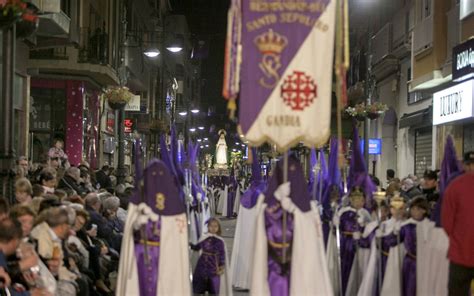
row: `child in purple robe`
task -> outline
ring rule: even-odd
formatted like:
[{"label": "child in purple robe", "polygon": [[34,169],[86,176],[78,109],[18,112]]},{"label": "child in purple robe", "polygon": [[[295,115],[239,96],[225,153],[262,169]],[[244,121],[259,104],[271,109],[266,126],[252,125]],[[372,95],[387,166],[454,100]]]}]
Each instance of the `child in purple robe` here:
[{"label": "child in purple robe", "polygon": [[[402,271],[402,296],[416,296],[416,251],[417,247],[416,240],[416,231],[417,223],[428,217],[429,207],[427,200],[422,196],[417,196],[410,203],[410,214],[411,218],[404,222],[399,232],[399,242],[404,244],[406,252],[403,260]],[[397,237],[395,234],[386,239],[392,240],[392,246],[397,245]]]},{"label": "child in purple robe", "polygon": [[[356,240],[360,240],[363,229],[362,216],[370,216],[367,210],[363,209],[365,201],[364,193],[357,187],[351,191],[349,198],[350,198],[350,206],[341,208],[338,213],[339,219],[339,225],[341,236],[340,240],[341,268],[342,292],[345,296],[351,271],[357,249],[357,244]],[[361,215],[362,211],[366,215]]]},{"label": "child in purple robe", "polygon": [[198,244],[194,245],[190,244],[193,250],[201,250],[201,254],[199,258],[193,274],[193,292],[197,294],[203,294],[207,292],[212,295],[216,295],[219,294],[221,288],[225,289],[221,280],[221,276],[223,276],[226,270],[226,258],[225,245],[223,239],[220,238],[221,232],[221,227],[219,221],[212,217],[208,222],[208,233],[202,237]]}]

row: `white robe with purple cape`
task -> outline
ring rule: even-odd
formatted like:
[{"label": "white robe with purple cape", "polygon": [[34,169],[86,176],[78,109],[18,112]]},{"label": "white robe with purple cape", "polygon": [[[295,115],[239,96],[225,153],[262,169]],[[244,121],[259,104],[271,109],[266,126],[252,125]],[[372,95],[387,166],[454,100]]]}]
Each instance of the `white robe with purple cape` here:
[{"label": "white robe with purple cape", "polygon": [[435,223],[427,219],[425,219],[418,223],[416,231],[417,233],[417,260],[416,264],[417,268],[417,295],[448,295],[448,287],[449,261],[446,255],[448,251],[449,243],[448,237],[443,228],[435,227]]},{"label": "white robe with purple cape", "polygon": [[[311,202],[311,210],[304,213],[295,205],[289,197],[283,197],[280,201],[283,208],[294,215],[294,227],[291,263],[290,288],[289,295],[294,296],[333,295],[325,254],[323,237],[320,217],[316,205]],[[265,226],[265,219],[264,212],[267,206],[264,202],[265,196],[261,193],[257,205],[257,222],[254,253],[251,288],[250,295],[261,296],[271,295],[268,280],[268,244]]]},{"label": "white robe with purple cape", "polygon": [[255,234],[257,213],[257,207],[255,206],[252,208],[248,209],[241,205],[238,214],[232,253],[231,265],[232,275],[232,285],[238,288],[245,289],[250,289],[251,273],[251,266],[253,259],[254,251],[253,246],[255,238]]},{"label": "white robe with purple cape", "polygon": [[[157,287],[157,295],[191,295],[191,287],[189,279],[190,270],[188,252],[187,221],[185,212],[182,214],[167,216],[161,216],[160,241],[165,243],[160,244],[160,252]],[[141,214],[143,208],[148,206],[143,203],[137,206],[131,202],[129,205],[127,221],[124,229],[117,282],[116,296],[139,296],[139,287],[137,263],[135,255],[133,233],[136,227],[144,224],[148,221],[157,218]]]}]

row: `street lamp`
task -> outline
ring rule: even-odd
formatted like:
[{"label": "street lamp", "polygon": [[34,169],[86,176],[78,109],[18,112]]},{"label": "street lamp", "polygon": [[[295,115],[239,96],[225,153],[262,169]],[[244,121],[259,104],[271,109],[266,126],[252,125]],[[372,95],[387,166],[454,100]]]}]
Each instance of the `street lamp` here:
[{"label": "street lamp", "polygon": [[184,117],[185,116],[187,115],[187,111],[182,111],[178,113],[179,115]]},{"label": "street lamp", "polygon": [[167,47],[167,50],[173,53],[177,53],[181,51],[182,49],[182,47],[176,46],[170,46],[172,47]]},{"label": "street lamp", "polygon": [[160,51],[156,48],[150,48],[145,51],[144,50],[144,55],[150,58],[154,58],[158,56],[160,53]]},{"label": "street lamp", "polygon": [[204,130],[204,126],[199,126],[198,129],[200,130]]},{"label": "street lamp", "polygon": [[194,108],[190,110],[193,114],[195,114],[199,113],[199,109],[195,108]]},{"label": "street lamp", "polygon": [[195,132],[196,130],[196,128],[190,128],[189,131],[191,132]]}]

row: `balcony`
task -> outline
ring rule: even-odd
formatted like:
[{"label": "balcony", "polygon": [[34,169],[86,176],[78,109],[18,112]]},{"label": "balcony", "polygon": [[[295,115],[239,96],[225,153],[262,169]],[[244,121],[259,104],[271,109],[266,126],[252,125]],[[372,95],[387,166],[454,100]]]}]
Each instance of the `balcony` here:
[{"label": "balcony", "polygon": [[423,19],[422,21],[415,25],[413,33],[413,51],[412,53],[415,58],[420,58],[431,52],[433,45],[433,14]]},{"label": "balcony", "polygon": [[35,5],[41,12],[46,13],[60,13],[61,11],[61,1],[59,0],[30,0],[29,2]]},{"label": "balcony", "polygon": [[410,11],[404,9],[398,11],[393,18],[392,23],[393,23],[392,30],[393,28],[392,37],[392,54],[399,59],[403,59],[409,55],[411,51],[411,32],[409,28]]},{"label": "balcony", "polygon": [[111,66],[107,65],[96,64],[83,60],[79,62],[80,51],[73,47],[63,47],[59,48],[55,48],[35,50],[30,51],[30,56],[28,62],[28,67],[31,69],[35,69],[39,75],[53,75],[63,79],[67,79],[67,77],[80,77],[77,79],[83,79],[90,80],[101,86],[114,85],[118,85],[119,81],[115,70]]},{"label": "balcony", "polygon": [[64,12],[60,11],[59,13],[53,13],[43,14],[39,16],[40,18],[39,26],[37,32],[37,36],[58,37],[68,37],[70,30],[71,20]]},{"label": "balcony", "polygon": [[376,79],[380,80],[390,75],[398,70],[398,59],[392,55],[392,23],[387,23],[383,28],[372,37],[372,66],[373,74],[376,78]]}]

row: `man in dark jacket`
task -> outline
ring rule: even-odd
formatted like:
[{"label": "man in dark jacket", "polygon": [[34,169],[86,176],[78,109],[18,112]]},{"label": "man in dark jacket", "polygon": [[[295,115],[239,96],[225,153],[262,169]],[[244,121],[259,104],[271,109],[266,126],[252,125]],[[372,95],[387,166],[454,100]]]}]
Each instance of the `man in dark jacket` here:
[{"label": "man in dark jacket", "polygon": [[75,167],[71,167],[66,170],[66,172],[64,176],[60,181],[58,185],[58,189],[69,189],[73,190],[79,195],[83,196],[88,193],[88,191],[81,183],[80,173],[80,169],[79,169]]},{"label": "man in dark jacket", "polygon": [[428,170],[424,172],[424,174],[422,186],[421,185],[423,195],[425,196],[427,200],[430,205],[431,210],[433,210],[435,206],[439,199],[439,193],[437,188],[438,186],[438,176],[436,171]]},{"label": "man in dark jacket", "polygon": [[110,167],[108,165],[104,165],[100,170],[96,172],[96,180],[100,188],[107,189],[112,187],[112,183],[111,179],[109,175],[110,171]]}]

